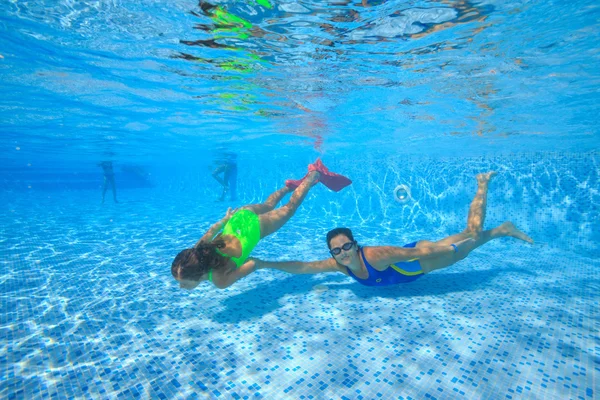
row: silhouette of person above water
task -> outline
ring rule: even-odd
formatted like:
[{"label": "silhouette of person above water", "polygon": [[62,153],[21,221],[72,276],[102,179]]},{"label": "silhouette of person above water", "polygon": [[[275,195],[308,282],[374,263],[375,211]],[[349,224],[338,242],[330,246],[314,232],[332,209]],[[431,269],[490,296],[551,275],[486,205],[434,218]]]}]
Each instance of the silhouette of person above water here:
[{"label": "silhouette of person above water", "polygon": [[102,196],[102,204],[104,203],[106,191],[107,191],[109,186],[111,187],[113,195],[113,199],[115,203],[118,203],[116,196],[116,187],[114,177],[114,173],[113,166],[111,161],[103,161],[98,164],[103,169],[104,177],[104,182]]},{"label": "silhouette of person above water", "polygon": [[229,152],[226,152],[221,159],[216,160],[217,165],[212,174],[213,178],[223,187],[221,195],[218,201],[224,201],[228,191],[229,193],[229,200],[236,200],[237,170],[237,155]]}]

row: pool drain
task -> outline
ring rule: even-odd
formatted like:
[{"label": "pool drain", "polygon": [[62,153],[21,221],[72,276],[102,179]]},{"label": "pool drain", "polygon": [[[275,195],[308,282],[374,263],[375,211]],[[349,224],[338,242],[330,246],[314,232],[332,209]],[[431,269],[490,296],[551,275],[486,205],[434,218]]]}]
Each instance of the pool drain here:
[{"label": "pool drain", "polygon": [[398,185],[394,190],[393,195],[394,193],[394,198],[397,202],[402,203],[406,203],[411,200],[411,193],[409,188],[405,185]]}]

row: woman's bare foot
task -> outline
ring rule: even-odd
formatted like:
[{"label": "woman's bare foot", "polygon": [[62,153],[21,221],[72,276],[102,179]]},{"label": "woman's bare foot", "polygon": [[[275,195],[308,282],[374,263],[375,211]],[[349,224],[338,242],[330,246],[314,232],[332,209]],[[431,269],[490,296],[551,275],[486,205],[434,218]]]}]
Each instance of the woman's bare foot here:
[{"label": "woman's bare foot", "polygon": [[506,222],[499,226],[500,232],[506,236],[510,236],[527,242],[531,244],[534,243],[533,239],[517,228],[516,228],[512,222]]},{"label": "woman's bare foot", "polygon": [[476,176],[477,180],[479,184],[484,184],[489,183],[489,182],[493,177],[497,175],[497,172],[493,171],[492,171],[485,173],[481,173]]}]

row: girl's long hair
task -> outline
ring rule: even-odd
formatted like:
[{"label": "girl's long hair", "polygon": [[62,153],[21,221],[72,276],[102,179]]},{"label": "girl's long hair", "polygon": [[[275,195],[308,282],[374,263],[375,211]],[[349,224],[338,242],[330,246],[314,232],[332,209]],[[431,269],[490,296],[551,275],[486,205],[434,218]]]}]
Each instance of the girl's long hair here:
[{"label": "girl's long hair", "polygon": [[172,275],[177,279],[181,279],[197,281],[201,279],[203,275],[207,273],[211,270],[217,270],[225,268],[228,259],[215,251],[226,246],[223,239],[218,238],[210,243],[202,243],[192,248],[181,251],[175,258],[172,264],[171,269]]}]

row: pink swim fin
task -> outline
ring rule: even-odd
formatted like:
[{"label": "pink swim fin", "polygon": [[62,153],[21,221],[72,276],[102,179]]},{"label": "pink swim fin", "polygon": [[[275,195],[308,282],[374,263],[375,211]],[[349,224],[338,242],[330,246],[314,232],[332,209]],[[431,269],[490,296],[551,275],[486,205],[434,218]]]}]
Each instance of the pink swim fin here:
[{"label": "pink swim fin", "polygon": [[317,171],[320,173],[319,182],[323,183],[327,187],[334,192],[338,192],[344,188],[352,183],[352,181],[346,177],[342,175],[336,173],[330,172],[320,159],[318,159],[308,167],[309,171]]},{"label": "pink swim fin", "polygon": [[[316,159],[315,163],[308,165],[309,174],[312,171],[318,171],[320,174],[319,181],[331,190],[337,192],[341,190],[352,183],[352,181],[346,177],[342,175],[330,172],[320,159]],[[294,191],[308,175],[308,172],[304,177],[298,180],[286,180],[285,185]]]}]

